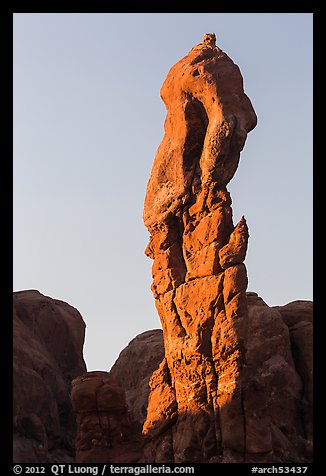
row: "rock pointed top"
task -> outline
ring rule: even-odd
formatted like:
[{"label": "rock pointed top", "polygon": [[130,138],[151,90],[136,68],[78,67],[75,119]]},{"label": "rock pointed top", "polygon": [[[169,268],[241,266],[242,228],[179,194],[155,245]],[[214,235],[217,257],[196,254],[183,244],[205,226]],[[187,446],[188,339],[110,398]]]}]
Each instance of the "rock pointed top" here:
[{"label": "rock pointed top", "polygon": [[[188,54],[171,67],[159,93],[167,109],[167,115],[164,128],[165,134],[156,155],[147,187],[143,216],[146,226],[152,229],[181,212],[200,190],[212,190],[216,186],[220,190],[227,185],[235,174],[247,135],[256,125],[257,117],[250,101],[244,92],[242,76],[238,66],[223,52],[215,45],[216,39],[215,33],[206,33],[201,42],[193,47]],[[145,252],[151,257],[152,242]]]},{"label": "rock pointed top", "polygon": [[215,33],[206,33],[203,38],[202,44],[206,45],[207,46],[215,47],[216,45],[216,37]]}]

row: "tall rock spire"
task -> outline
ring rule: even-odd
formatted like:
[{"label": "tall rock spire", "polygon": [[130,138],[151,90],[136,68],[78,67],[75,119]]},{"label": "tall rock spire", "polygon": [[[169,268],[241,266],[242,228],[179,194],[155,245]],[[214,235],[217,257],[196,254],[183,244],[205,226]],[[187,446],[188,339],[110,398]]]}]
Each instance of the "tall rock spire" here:
[{"label": "tall rock spire", "polygon": [[[312,458],[312,301],[296,301],[280,307],[269,307],[255,292],[247,292],[247,272],[244,264],[249,234],[244,216],[235,226],[232,219],[231,199],[226,187],[236,171],[247,133],[256,126],[256,115],[248,98],[244,93],[240,71],[228,56],[217,47],[215,35],[210,33],[170,70],[161,91],[167,110],[164,137],[156,155],[147,188],[143,217],[151,236],[145,253],[153,259],[153,278],[152,289],[163,329],[164,356],[157,370],[152,373],[162,355],[161,338],[153,341],[153,332],[142,334],[130,343],[110,372],[89,372],[73,380],[71,397],[77,420],[76,462],[153,463],[194,463],[199,462],[222,463],[309,463]],[[149,397],[147,383],[151,374]],[[138,430],[143,422],[142,437]]]},{"label": "tall rock spire", "polygon": [[244,262],[249,234],[244,217],[235,227],[232,218],[231,199],[226,186],[235,174],[247,135],[255,126],[257,121],[255,112],[243,89],[243,80],[239,69],[227,55],[215,45],[215,33],[205,35],[202,43],[196,46],[182,59],[171,68],[161,89],[161,96],[167,108],[164,137],[157,151],[147,187],[143,218],[151,236],[145,253],[154,260],[152,269],[153,279],[152,289],[164,334],[165,356],[159,368],[152,376],[147,416],[143,429],[146,440],[145,458],[149,461],[201,462],[216,458],[242,462],[246,443],[242,388],[243,370],[245,366],[244,345],[246,337],[247,300],[246,296],[247,276]]}]

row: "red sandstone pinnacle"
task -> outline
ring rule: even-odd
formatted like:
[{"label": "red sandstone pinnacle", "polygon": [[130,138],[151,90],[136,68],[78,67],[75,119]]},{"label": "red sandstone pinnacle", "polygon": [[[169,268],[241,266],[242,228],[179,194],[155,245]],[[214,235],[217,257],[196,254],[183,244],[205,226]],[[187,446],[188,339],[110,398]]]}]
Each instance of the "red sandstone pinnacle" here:
[{"label": "red sandstone pinnacle", "polygon": [[143,218],[152,236],[146,253],[154,259],[152,287],[164,334],[165,358],[157,372],[152,376],[147,418],[142,431],[148,440],[145,455],[148,461],[209,461],[213,456],[223,455],[223,449],[244,454],[245,442],[240,375],[243,357],[241,350],[245,336],[247,274],[243,263],[247,247],[248,231],[244,217],[235,228],[232,219],[231,199],[225,187],[235,173],[248,132],[255,127],[257,119],[249,99],[244,93],[242,79],[239,69],[225,53],[215,46],[215,34],[207,34],[202,43],[192,48],[188,55],[171,68],[161,90],[161,96],[167,108],[164,137],[156,155],[147,188]]},{"label": "red sandstone pinnacle", "polygon": [[[226,187],[236,171],[248,132],[256,126],[257,118],[250,101],[243,91],[243,81],[239,69],[228,56],[215,45],[215,34],[206,34],[204,40],[171,68],[161,89],[161,95],[167,109],[164,137],[157,151],[146,191],[143,219],[151,235],[146,254],[154,260],[152,289],[163,329],[165,356],[159,368],[151,377],[147,416],[142,431],[146,439],[144,459],[149,462],[206,462],[279,461],[272,443],[283,436],[274,413],[277,406],[273,403],[271,413],[266,412],[267,397],[264,393],[263,376],[257,374],[262,371],[251,358],[254,353],[247,348],[249,323],[246,292],[247,274],[244,262],[249,234],[244,217],[234,226],[232,218],[231,199]],[[286,438],[291,439],[294,434],[303,434],[297,416],[296,400],[301,392],[300,383],[292,362],[286,326],[280,324],[284,351],[281,358],[276,358],[269,375],[280,375],[282,368],[290,368],[293,395],[286,397],[286,392],[279,394],[278,405],[289,406],[285,413]],[[253,396],[257,390],[259,396],[258,400]]]},{"label": "red sandstone pinnacle", "polygon": [[[161,96],[167,108],[167,116],[165,122],[165,134],[156,155],[147,188],[144,209],[144,221],[150,232],[166,222],[171,217],[184,212],[184,207],[188,208],[192,202],[199,204],[199,191],[203,193],[201,200],[205,203],[208,195],[216,201],[218,197],[218,190],[222,193],[237,169],[240,153],[244,145],[248,132],[256,126],[257,118],[250,101],[243,90],[243,80],[239,69],[227,55],[212,43],[214,38],[206,35],[204,42],[196,46],[182,59],[171,68],[161,89]],[[192,200],[195,195],[198,200]],[[217,202],[214,208],[219,207]]]}]

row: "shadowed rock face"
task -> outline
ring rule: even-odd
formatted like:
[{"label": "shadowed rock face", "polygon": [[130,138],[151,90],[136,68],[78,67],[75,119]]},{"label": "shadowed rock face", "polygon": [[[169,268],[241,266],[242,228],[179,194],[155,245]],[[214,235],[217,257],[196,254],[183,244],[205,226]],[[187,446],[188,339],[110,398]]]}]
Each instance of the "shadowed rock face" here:
[{"label": "shadowed rock face", "polygon": [[161,329],[154,329],[137,335],[120,354],[118,358],[110,370],[110,374],[119,385],[125,390],[126,396],[126,400],[131,417],[135,424],[141,428],[146,418],[148,400],[149,388],[148,384],[153,372],[157,369],[164,356],[164,349],[163,338]]},{"label": "shadowed rock face", "polygon": [[[243,413],[245,422],[246,444],[246,452],[245,456],[247,461],[302,462],[311,460],[312,456],[312,327],[313,304],[311,301],[294,301],[284,306],[269,307],[255,292],[247,292],[248,313],[247,318],[247,334],[245,356],[246,363],[242,370],[245,375],[243,387],[244,400]],[[131,393],[128,403],[130,415],[141,415],[138,421],[142,421],[143,415],[138,413],[140,408],[147,408],[149,392],[148,379],[157,369],[157,356],[164,354],[164,346],[159,329],[145,332],[133,339],[121,353],[110,373],[114,372],[114,378],[127,389],[126,394]],[[172,415],[177,412],[174,395],[170,393],[164,383],[164,363],[153,377],[151,385],[165,402],[166,414]],[[171,420],[157,419],[157,426],[153,428],[152,451],[158,460],[162,454],[162,441],[160,437]],[[211,458],[211,462],[234,461],[235,455],[224,450],[224,455],[218,455]],[[216,438],[209,439],[209,435],[203,434],[206,446],[213,445]],[[166,448],[170,441],[167,436],[163,440]],[[224,437],[227,438],[228,430],[224,429]],[[171,454],[174,455],[174,448],[170,445]]]},{"label": "shadowed rock face", "polygon": [[[146,440],[144,457],[146,461],[204,462],[279,461],[273,441],[280,441],[284,435],[289,440],[295,436],[305,439],[298,408],[302,390],[300,379],[293,363],[288,329],[278,313],[261,308],[257,311],[266,324],[266,331],[260,328],[262,347],[259,352],[252,344],[252,333],[258,332],[255,322],[261,318],[249,318],[246,292],[248,275],[244,264],[249,234],[244,216],[235,227],[232,218],[231,199],[226,187],[236,171],[248,132],[255,127],[257,119],[250,101],[243,91],[243,83],[239,69],[227,55],[215,46],[215,35],[209,34],[171,69],[160,92],[167,109],[164,137],[158,149],[147,186],[143,218],[151,236],[145,253],[154,260],[152,289],[163,329],[165,356],[151,380],[147,416],[142,430]],[[268,357],[264,353],[265,371],[256,361],[268,341],[271,345]],[[301,441],[293,451],[294,459],[306,458]],[[271,401],[265,386],[266,380],[277,389]],[[283,425],[276,415],[283,415],[287,423]],[[274,350],[274,341],[281,349]],[[291,383],[284,385],[287,377]]]},{"label": "shadowed rock face", "polygon": [[135,337],[120,354],[110,372],[97,371],[84,373],[72,382],[71,398],[77,421],[76,456],[76,463],[104,463],[108,462],[123,463],[134,463],[142,460],[143,448],[143,440],[141,432],[142,425],[146,417],[149,389],[148,382],[153,372],[158,366],[164,355],[162,332],[159,328],[155,330],[147,331]]},{"label": "shadowed rock face", "polygon": [[309,301],[298,300],[290,303],[284,306],[276,306],[275,309],[279,311],[289,330],[292,353],[296,370],[302,381],[302,392],[301,399],[302,419],[305,438],[309,441],[308,446],[310,449],[313,436],[313,421],[312,417],[313,411],[313,323],[313,303]]},{"label": "shadowed rock face", "polygon": [[13,457],[15,463],[56,462],[69,462],[74,461],[76,425],[70,401],[70,391],[71,381],[86,370],[82,352],[85,332],[85,324],[79,312],[67,303],[43,295],[37,290],[14,292],[13,297],[13,411],[14,428]]},{"label": "shadowed rock face", "polygon": [[109,373],[100,371],[86,373],[75,379],[72,383],[71,401],[77,418],[76,459],[76,463],[104,463],[108,462],[123,463],[133,463],[140,460],[142,453],[141,434],[135,430],[130,419],[125,397],[125,392],[115,381]]}]

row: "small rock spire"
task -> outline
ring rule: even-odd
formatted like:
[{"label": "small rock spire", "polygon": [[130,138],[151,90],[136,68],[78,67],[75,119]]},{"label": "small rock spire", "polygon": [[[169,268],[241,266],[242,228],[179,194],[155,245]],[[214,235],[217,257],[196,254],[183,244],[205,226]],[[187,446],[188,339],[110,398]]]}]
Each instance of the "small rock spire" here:
[{"label": "small rock spire", "polygon": [[202,43],[205,45],[213,47],[217,46],[216,45],[216,37],[215,33],[208,33],[204,35]]}]

